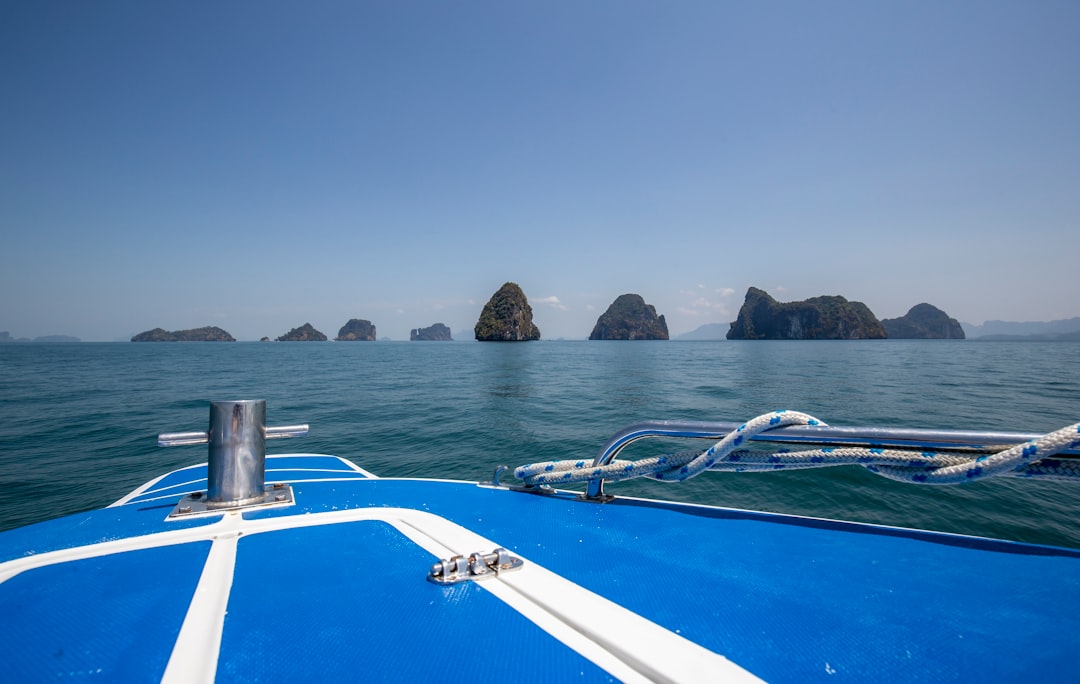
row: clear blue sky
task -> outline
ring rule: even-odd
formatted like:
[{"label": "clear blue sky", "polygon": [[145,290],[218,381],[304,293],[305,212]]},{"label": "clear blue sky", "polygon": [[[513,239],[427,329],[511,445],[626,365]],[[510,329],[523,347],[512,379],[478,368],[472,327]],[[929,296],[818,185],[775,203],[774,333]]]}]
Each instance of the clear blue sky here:
[{"label": "clear blue sky", "polygon": [[586,338],[600,313],[621,293],[636,292],[665,315],[673,335],[734,319],[748,285],[759,286],[783,302],[831,293],[864,302],[881,318],[895,317],[926,300],[965,322],[1080,317],[1080,3],[1027,1],[673,2],[40,2],[11,0],[0,5],[0,329],[20,337],[67,333],[88,340],[124,339],[141,330],[219,325],[239,339],[274,338],[308,321],[331,337],[350,318],[369,319],[383,336],[406,340],[410,329],[442,321],[455,332],[472,328],[485,301],[507,280],[522,285],[544,338]]}]

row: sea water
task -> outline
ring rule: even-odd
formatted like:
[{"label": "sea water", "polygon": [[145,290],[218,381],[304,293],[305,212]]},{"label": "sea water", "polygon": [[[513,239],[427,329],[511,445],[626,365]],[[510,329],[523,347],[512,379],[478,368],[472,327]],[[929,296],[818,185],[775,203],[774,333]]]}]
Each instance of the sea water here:
[{"label": "sea water", "polygon": [[[343,456],[380,476],[490,480],[496,467],[560,458],[589,459],[622,427],[643,420],[743,420],[780,408],[804,411],[830,424],[1044,432],[1080,421],[1080,344],[1064,342],[878,341],[609,342],[545,341],[520,344],[463,342],[287,343],[105,343],[0,345],[0,530],[106,505],[166,470],[206,461],[206,446],[158,448],[157,433],[207,429],[210,400],[266,399],[268,425],[311,424],[308,437],[268,442],[268,453],[328,453]],[[953,487],[916,485],[886,480],[855,465],[809,471],[751,474],[710,472],[680,484],[637,481],[607,485],[607,492],[1080,547],[1080,484],[997,478]],[[662,443],[646,439],[623,452],[629,458],[700,446],[708,443]]]}]

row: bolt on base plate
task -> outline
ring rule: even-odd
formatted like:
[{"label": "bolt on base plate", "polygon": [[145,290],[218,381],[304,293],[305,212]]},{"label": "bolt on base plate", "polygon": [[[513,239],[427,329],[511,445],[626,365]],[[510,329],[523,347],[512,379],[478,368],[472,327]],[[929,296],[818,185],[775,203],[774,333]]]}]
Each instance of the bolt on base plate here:
[{"label": "bolt on base plate", "polygon": [[216,504],[208,500],[206,491],[195,492],[180,499],[166,519],[167,520],[256,508],[268,508],[292,506],[295,502],[292,485],[281,483],[265,485],[263,495],[250,502],[233,505],[227,505]]}]

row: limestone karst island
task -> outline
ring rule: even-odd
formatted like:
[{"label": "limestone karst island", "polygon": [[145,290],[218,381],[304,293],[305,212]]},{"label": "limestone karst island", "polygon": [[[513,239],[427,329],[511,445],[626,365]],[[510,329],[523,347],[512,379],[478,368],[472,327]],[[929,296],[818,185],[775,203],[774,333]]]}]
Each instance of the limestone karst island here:
[{"label": "limestone karst island", "polygon": [[840,296],[820,296],[801,301],[781,303],[762,290],[751,286],[748,291],[736,321],[732,322],[726,337],[730,340],[760,340],[899,339],[965,339],[959,323],[937,308],[925,303],[916,305],[903,317],[880,321],[863,302],[850,301]]},{"label": "limestone karst island", "polygon": [[590,340],[669,340],[667,324],[663,315],[658,316],[654,307],[645,303],[643,298],[636,294],[624,294],[619,296],[599,318],[589,337]]},{"label": "limestone karst island", "polygon": [[161,328],[157,328],[137,334],[130,339],[134,342],[191,341],[220,341],[231,342],[236,341],[229,333],[218,327],[209,326],[200,328],[175,331],[167,331]]},{"label": "limestone karst island", "polygon": [[474,328],[475,340],[482,341],[515,342],[540,340],[541,336],[540,330],[533,322],[533,312],[524,293],[516,283],[506,282],[486,303]]},{"label": "limestone karst island", "polygon": [[441,323],[436,323],[431,326],[424,328],[414,329],[410,331],[410,341],[453,341],[452,335],[449,327]]},{"label": "limestone karst island", "polygon": [[371,321],[364,319],[354,319],[349,320],[339,331],[335,341],[376,341],[376,327]]},{"label": "limestone karst island", "polygon": [[[865,304],[836,295],[815,297],[800,301],[779,302],[759,288],[750,286],[735,321],[730,323],[725,337],[730,340],[820,340],[895,339],[965,339],[965,333],[959,322],[935,306],[925,303],[916,304],[902,317],[879,320]],[[540,340],[541,334],[533,319],[533,311],[524,292],[515,282],[506,282],[485,304],[474,327],[475,340],[481,341],[519,342]],[[618,296],[596,321],[588,340],[669,340],[666,318],[638,294],[628,293]],[[218,327],[207,327],[174,331],[155,328],[131,337],[133,342],[190,341],[236,341],[229,333]],[[370,320],[353,318],[339,329],[335,341],[373,341],[377,339],[375,326]],[[450,328],[441,322],[410,330],[410,341],[453,341]],[[328,337],[308,322],[278,337],[276,341],[327,341]]]},{"label": "limestone karst island", "polygon": [[927,303],[920,303],[911,308],[905,316],[893,319],[885,319],[881,321],[889,339],[965,339],[965,334],[961,325],[955,318],[951,318],[943,311]]},{"label": "limestone karst island", "polygon": [[306,323],[301,326],[293,329],[283,335],[276,338],[276,341],[282,342],[301,341],[318,341],[323,342],[328,340],[326,335],[313,327],[310,323]]}]

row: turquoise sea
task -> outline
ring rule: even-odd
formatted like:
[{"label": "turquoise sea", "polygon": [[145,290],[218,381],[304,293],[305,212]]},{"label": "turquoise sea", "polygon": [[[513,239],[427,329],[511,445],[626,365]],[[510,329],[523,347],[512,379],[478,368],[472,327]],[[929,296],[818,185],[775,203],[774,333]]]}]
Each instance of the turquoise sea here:
[{"label": "turquoise sea", "polygon": [[[268,425],[310,423],[308,437],[269,442],[269,453],[316,452],[345,456],[378,475],[489,480],[496,466],[562,458],[591,458],[619,428],[645,419],[742,420],[779,408],[798,409],[832,424],[1030,431],[1049,431],[1080,420],[1080,344],[1064,342],[877,341],[809,342],[619,342],[547,341],[517,344],[375,342],[371,343],[105,343],[0,345],[0,530],[108,504],[161,472],[206,460],[205,446],[158,448],[157,433],[206,429],[210,399],[266,399]],[[824,470],[767,474],[707,473],[680,485],[637,481],[607,486],[608,492],[948,531],[1080,548],[1080,484],[998,479],[954,487],[932,487],[892,482],[854,466]],[[665,444],[646,440],[623,453],[630,458],[688,448],[692,443]]]}]

